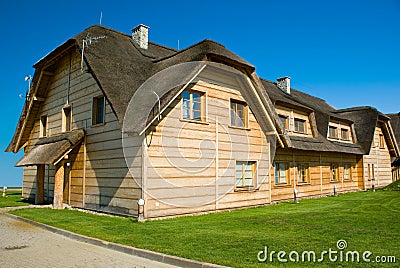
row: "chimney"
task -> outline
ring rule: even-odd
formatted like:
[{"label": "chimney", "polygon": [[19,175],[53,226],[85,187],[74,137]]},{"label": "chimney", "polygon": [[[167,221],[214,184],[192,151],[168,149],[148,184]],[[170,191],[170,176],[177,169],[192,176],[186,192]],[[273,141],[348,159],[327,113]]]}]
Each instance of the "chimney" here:
[{"label": "chimney", "polygon": [[277,84],[278,88],[279,88],[283,91],[288,94],[290,94],[290,77],[285,76],[287,77],[282,77],[277,79]]},{"label": "chimney", "polygon": [[132,38],[133,40],[140,48],[144,49],[148,49],[148,33],[149,27],[145,25],[141,24],[136,27],[132,29]]}]

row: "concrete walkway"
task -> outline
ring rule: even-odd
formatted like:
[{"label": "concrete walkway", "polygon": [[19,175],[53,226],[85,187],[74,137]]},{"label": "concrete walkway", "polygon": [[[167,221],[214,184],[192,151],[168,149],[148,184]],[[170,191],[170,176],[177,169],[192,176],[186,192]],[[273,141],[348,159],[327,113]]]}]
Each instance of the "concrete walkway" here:
[{"label": "concrete walkway", "polygon": [[178,267],[127,254],[103,247],[78,241],[49,231],[19,220],[14,219],[5,215],[4,212],[0,211],[0,267],[99,267],[128,267],[132,268],[153,267],[167,268]]}]

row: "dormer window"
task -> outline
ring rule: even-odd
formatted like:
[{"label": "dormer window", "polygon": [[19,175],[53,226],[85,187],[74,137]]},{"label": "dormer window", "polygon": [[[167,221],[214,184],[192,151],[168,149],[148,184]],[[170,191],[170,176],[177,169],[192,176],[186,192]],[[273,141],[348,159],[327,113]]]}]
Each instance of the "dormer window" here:
[{"label": "dormer window", "polygon": [[353,135],[351,129],[351,124],[343,122],[335,121],[331,122],[329,122],[327,138],[330,140],[333,140],[348,143],[352,143],[353,139]]},{"label": "dormer window", "polygon": [[279,120],[280,118],[281,123],[283,126],[285,131],[289,131],[289,117],[284,115],[279,115]]},{"label": "dormer window", "polygon": [[296,118],[295,117],[294,122],[295,132],[302,133],[306,133],[306,121],[302,119]]},{"label": "dormer window", "polygon": [[343,129],[342,127],[341,132],[341,139],[345,141],[349,141],[349,130],[347,129]]},{"label": "dormer window", "polygon": [[333,126],[329,126],[329,134],[328,132],[329,138],[335,139],[338,139],[338,132],[337,127]]}]

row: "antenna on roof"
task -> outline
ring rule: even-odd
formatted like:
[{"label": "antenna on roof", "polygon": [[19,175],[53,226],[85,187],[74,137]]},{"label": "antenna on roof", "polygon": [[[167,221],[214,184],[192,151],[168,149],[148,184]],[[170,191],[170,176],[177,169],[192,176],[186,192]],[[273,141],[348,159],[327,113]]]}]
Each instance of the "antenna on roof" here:
[{"label": "antenna on roof", "polygon": [[91,37],[90,33],[89,32],[86,36],[86,38],[82,40],[82,44],[81,59],[81,72],[85,71],[84,70],[84,54],[85,48],[92,44],[93,43],[97,42],[98,40],[107,38],[107,36]]},{"label": "antenna on roof", "polygon": [[100,25],[102,25],[102,10],[100,13]]},{"label": "antenna on roof", "polygon": [[179,38],[177,42],[178,44],[178,50],[180,50],[180,42]]},{"label": "antenna on roof", "polygon": [[25,97],[23,94],[19,94],[19,97],[22,98],[26,98],[26,100],[29,96],[29,92],[31,87],[31,83],[32,77],[31,75],[27,75],[24,80],[28,82],[28,89],[26,91]]}]

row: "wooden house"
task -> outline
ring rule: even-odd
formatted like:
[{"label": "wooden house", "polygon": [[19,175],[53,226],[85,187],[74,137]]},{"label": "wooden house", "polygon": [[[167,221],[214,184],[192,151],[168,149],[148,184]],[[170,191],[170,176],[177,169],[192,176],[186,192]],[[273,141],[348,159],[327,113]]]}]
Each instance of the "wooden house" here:
[{"label": "wooden house", "polygon": [[255,206],[292,198],[295,188],[301,197],[315,196],[369,188],[373,184],[378,187],[390,183],[390,157],[399,157],[399,152],[388,117],[369,107],[336,110],[322,100],[290,88],[290,78],[283,78],[274,83],[257,77],[254,66],[216,42],[205,40],[179,51],[156,44],[148,41],[148,27],[139,24],[129,35],[101,26],[93,26],[65,42],[34,65],[35,75],[15,132],[7,151],[14,152],[24,149],[24,156],[16,165],[24,167],[23,196],[39,203],[53,203],[54,208],[62,208],[63,204],[99,211],[153,218]]},{"label": "wooden house", "polygon": [[[398,145],[400,142],[400,113],[396,113],[398,114],[388,114],[386,115],[390,117],[390,122],[392,127],[395,134],[396,140]],[[395,181],[400,179],[400,158],[392,157],[392,180]]]}]

